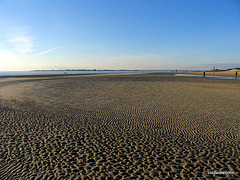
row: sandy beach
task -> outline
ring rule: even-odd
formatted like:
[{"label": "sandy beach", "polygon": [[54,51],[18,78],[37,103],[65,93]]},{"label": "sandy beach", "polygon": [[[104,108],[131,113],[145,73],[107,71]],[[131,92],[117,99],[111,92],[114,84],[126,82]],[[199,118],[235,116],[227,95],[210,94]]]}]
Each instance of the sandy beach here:
[{"label": "sandy beach", "polygon": [[[228,70],[230,71],[215,71],[217,72],[210,71],[206,71],[206,76],[224,76],[231,77],[235,77],[235,75],[236,71],[232,70]],[[199,72],[201,71],[197,72],[188,72],[187,74],[199,75],[203,75],[203,72]],[[238,77],[240,77],[240,72],[238,69],[237,74],[238,72]]]},{"label": "sandy beach", "polygon": [[[87,75],[53,76],[10,78],[0,78],[0,179],[119,179],[213,179],[220,178],[235,179],[240,178],[240,161],[239,156],[240,152],[240,80],[235,80],[194,77],[180,77],[169,74],[110,74],[106,75]],[[226,174],[215,174],[223,171]]]}]

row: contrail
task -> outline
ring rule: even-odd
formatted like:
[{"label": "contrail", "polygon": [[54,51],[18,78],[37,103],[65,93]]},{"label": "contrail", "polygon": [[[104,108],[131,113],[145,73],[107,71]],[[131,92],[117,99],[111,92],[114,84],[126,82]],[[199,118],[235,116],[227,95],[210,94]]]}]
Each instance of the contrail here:
[{"label": "contrail", "polygon": [[56,50],[63,48],[64,47],[55,47],[57,48],[53,48],[45,51],[38,54],[37,55],[39,56],[53,51]]}]

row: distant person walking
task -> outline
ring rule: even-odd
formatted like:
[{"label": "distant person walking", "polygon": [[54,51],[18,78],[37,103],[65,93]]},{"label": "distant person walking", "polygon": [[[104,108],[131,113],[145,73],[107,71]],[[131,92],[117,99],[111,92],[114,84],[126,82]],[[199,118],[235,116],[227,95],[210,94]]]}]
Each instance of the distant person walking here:
[{"label": "distant person walking", "polygon": [[238,74],[237,70],[235,73],[235,78],[237,78]]},{"label": "distant person walking", "polygon": [[203,72],[203,77],[205,77],[206,76],[206,72],[204,70]]}]

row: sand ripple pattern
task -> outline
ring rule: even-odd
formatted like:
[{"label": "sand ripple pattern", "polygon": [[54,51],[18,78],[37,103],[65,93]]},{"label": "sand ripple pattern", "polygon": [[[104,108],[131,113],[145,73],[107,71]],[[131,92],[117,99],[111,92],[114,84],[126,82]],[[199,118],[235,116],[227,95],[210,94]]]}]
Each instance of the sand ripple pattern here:
[{"label": "sand ripple pattern", "polygon": [[[239,146],[240,88],[239,82],[226,80],[180,77],[176,77],[169,75],[150,75],[79,76],[69,77],[33,78],[6,80],[0,80],[0,179],[174,179],[203,179],[222,178],[235,179],[239,178],[240,165],[239,158],[240,144]],[[209,171],[233,171],[231,175],[208,174]]]}]

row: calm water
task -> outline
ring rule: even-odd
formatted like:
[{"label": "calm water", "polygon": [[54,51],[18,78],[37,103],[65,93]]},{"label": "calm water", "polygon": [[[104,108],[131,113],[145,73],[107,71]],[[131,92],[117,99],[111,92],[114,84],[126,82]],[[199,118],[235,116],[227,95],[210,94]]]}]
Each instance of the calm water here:
[{"label": "calm water", "polygon": [[[161,70],[159,71],[0,71],[0,76],[3,75],[34,75],[51,74],[83,74],[87,74],[104,73],[170,73],[175,72],[177,71],[169,70]],[[180,71],[180,70],[176,72],[184,72],[185,71]]]}]

